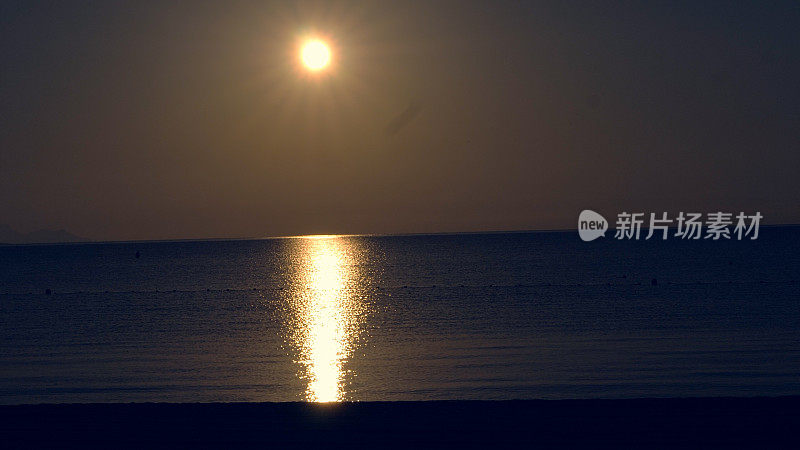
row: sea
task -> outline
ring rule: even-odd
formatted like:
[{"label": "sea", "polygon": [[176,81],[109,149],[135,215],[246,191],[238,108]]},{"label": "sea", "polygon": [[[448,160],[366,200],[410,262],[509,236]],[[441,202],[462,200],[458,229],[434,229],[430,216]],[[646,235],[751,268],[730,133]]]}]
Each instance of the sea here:
[{"label": "sea", "polygon": [[381,236],[318,236],[249,240],[138,242],[0,246],[0,404],[124,402],[192,402],[387,401],[781,396],[800,394],[800,227],[762,227],[757,240],[655,240],[618,240],[610,237],[583,243],[575,231]]}]

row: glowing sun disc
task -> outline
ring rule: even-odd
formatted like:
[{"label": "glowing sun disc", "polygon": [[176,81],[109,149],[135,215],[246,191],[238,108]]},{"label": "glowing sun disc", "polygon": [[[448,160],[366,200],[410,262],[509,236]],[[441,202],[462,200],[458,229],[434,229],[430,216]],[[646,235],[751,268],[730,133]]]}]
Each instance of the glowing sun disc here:
[{"label": "glowing sun disc", "polygon": [[324,42],[317,40],[312,40],[303,45],[301,53],[302,61],[309,70],[316,71],[323,69],[330,63],[330,51],[328,47]]}]

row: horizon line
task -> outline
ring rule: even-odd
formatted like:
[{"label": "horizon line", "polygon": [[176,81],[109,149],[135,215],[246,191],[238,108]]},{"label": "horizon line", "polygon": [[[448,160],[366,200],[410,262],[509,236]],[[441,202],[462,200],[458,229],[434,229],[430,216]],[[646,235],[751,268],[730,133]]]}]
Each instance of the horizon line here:
[{"label": "horizon line", "polygon": [[[345,233],[292,235],[283,235],[255,237],[225,237],[191,238],[140,239],[126,240],[94,240],[63,242],[0,243],[0,247],[25,246],[68,245],[105,244],[149,243],[174,242],[214,242],[294,239],[332,238],[349,237],[384,237],[464,235],[491,234],[555,233],[577,232],[577,227],[566,229],[530,229],[506,230],[458,231],[423,232],[379,233]],[[792,227],[800,227],[800,223],[786,223],[784,224],[771,224],[759,225],[763,228]],[[641,230],[649,230],[649,226],[642,226]],[[669,226],[669,231],[678,228]],[[608,231],[617,229],[609,226]]]}]

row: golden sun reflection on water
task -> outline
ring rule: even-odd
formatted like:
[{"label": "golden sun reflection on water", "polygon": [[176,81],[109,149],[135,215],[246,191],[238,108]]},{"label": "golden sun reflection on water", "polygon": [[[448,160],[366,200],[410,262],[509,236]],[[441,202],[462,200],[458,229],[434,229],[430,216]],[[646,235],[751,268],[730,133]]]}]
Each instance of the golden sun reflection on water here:
[{"label": "golden sun reflection on water", "polygon": [[299,284],[293,296],[294,322],[293,344],[299,352],[304,378],[307,383],[306,400],[314,402],[332,402],[344,400],[345,372],[344,365],[353,350],[362,303],[351,293],[353,251],[349,251],[347,242],[334,236],[315,236],[311,239],[301,239]]}]

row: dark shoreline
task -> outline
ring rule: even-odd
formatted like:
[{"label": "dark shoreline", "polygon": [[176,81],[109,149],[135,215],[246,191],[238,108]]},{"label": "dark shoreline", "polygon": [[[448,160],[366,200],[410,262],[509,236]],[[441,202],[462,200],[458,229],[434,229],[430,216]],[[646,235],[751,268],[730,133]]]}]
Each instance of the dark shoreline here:
[{"label": "dark shoreline", "polygon": [[784,397],[591,400],[451,401],[411,402],[369,402],[326,404],[292,403],[203,403],[55,404],[0,406],[0,440],[7,446],[41,446],[98,445],[142,447],[186,445],[228,447],[232,445],[271,444],[281,447],[304,444],[347,445],[366,445],[378,448],[429,445],[457,445],[526,443],[556,446],[573,445],[627,447],[775,447],[800,442],[800,396]]}]

